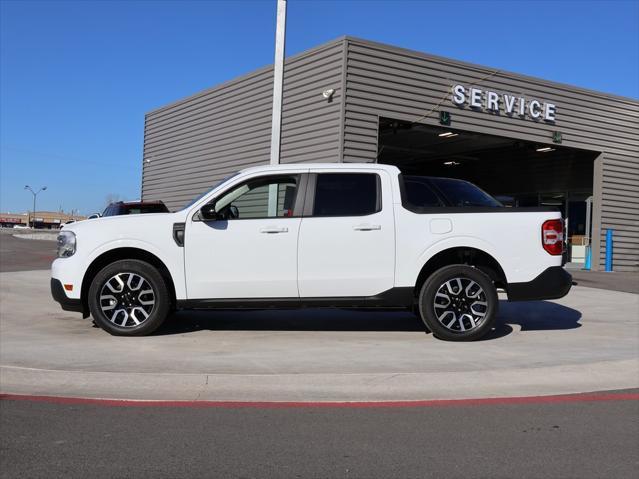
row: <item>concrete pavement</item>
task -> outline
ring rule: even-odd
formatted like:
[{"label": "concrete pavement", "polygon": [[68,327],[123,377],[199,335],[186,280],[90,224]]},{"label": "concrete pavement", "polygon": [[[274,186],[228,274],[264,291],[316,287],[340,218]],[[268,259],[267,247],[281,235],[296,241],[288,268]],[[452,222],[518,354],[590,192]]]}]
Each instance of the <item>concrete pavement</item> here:
[{"label": "concrete pavement", "polygon": [[639,295],[576,286],[567,297],[555,302],[502,303],[498,327],[485,341],[461,344],[442,342],[423,332],[420,321],[412,314],[331,310],[179,312],[157,335],[143,338],[113,338],[76,314],[63,312],[49,297],[47,271],[0,273],[0,385],[3,392],[30,394],[112,398],[265,401],[333,401],[410,400],[556,394],[639,387]]},{"label": "concrete pavement", "polygon": [[585,271],[580,269],[578,270],[568,270],[572,275],[574,280],[581,286],[633,293],[639,294],[639,273],[633,272],[615,272],[593,271]]},{"label": "concrete pavement", "polygon": [[56,253],[56,246],[55,242],[44,240],[28,240],[14,237],[13,235],[22,233],[26,234],[32,230],[18,230],[6,228],[0,228],[0,272],[49,269]]}]

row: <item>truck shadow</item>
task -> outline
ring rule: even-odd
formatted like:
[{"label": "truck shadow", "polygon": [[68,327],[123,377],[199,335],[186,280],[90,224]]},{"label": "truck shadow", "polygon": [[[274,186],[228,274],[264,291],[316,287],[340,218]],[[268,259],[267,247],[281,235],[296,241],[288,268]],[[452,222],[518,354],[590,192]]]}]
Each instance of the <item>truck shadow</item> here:
[{"label": "truck shadow", "polygon": [[[418,317],[411,313],[403,311],[384,311],[329,309],[299,309],[297,310],[256,310],[179,311],[172,315],[167,322],[154,334],[159,335],[182,334],[204,330],[217,331],[304,331],[421,332],[425,331],[424,325]],[[574,309],[547,301],[537,301],[514,303],[500,300],[500,309],[495,327],[483,340],[497,339],[511,334],[514,330],[513,325],[518,325],[521,331],[560,330],[576,329],[580,327],[581,313]]]},{"label": "truck shadow", "polygon": [[506,336],[512,333],[514,329],[512,325],[518,325],[521,332],[534,331],[568,330],[581,327],[580,320],[582,316],[581,312],[569,307],[548,301],[509,302],[502,299],[495,327],[492,332],[486,335],[482,340],[490,340]]},{"label": "truck shadow", "polygon": [[226,331],[377,331],[418,332],[424,330],[423,323],[414,314],[404,311],[390,311],[378,312],[367,310],[321,309],[303,309],[235,310],[191,311],[178,311],[154,334],[178,334],[201,330]]}]

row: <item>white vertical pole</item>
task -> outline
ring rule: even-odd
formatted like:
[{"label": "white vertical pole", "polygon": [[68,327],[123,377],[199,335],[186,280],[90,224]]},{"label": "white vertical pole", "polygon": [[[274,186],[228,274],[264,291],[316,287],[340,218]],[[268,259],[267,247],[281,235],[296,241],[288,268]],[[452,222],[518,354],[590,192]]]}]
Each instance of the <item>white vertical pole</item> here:
[{"label": "white vertical pole", "polygon": [[286,8],[287,4],[286,0],[277,0],[277,14],[276,35],[275,52],[273,97],[272,120],[271,153],[270,160],[270,164],[279,164],[280,156],[281,124],[282,110],[283,77],[285,46],[286,14]]},{"label": "white vertical pole", "polygon": [[[272,116],[272,125],[271,146],[270,165],[276,165],[280,163],[281,122],[282,114],[283,86],[283,73],[284,67],[285,45],[286,15],[286,0],[277,0],[277,14],[274,71],[273,97]],[[268,217],[278,217],[277,209],[278,195],[277,185],[273,184],[269,186]]]}]

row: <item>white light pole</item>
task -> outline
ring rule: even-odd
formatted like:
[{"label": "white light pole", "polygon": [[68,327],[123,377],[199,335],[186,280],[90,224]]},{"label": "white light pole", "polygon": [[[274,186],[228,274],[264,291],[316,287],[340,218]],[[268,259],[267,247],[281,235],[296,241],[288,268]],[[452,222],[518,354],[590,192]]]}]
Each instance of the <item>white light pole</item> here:
[{"label": "white light pole", "polygon": [[31,223],[32,223],[30,227],[35,228],[35,224],[36,204],[36,198],[38,193],[47,189],[47,187],[45,186],[41,187],[36,193],[29,185],[25,185],[25,189],[29,190],[32,193],[33,197],[33,215]]},{"label": "white light pole", "polygon": [[270,164],[279,164],[280,158],[281,124],[282,112],[283,86],[283,73],[284,67],[285,45],[286,15],[287,0],[277,0],[277,17],[276,32],[273,93],[272,124],[271,147]]},{"label": "white light pole", "polygon": [[[270,165],[276,165],[280,163],[281,122],[282,116],[283,86],[283,77],[285,48],[286,8],[287,4],[286,0],[277,0],[276,40],[275,45],[274,75],[273,92],[272,123],[270,161]],[[277,203],[278,197],[277,184],[270,184],[269,189],[268,217],[277,217]]]}]

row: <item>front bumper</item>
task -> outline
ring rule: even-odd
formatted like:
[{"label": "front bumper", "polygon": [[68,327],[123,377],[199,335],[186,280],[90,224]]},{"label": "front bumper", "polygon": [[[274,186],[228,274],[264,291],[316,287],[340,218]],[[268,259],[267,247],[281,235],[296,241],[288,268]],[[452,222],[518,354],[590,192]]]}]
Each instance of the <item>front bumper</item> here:
[{"label": "front bumper", "polygon": [[81,299],[74,299],[67,297],[62,284],[60,280],[53,278],[51,278],[50,282],[51,292],[53,299],[60,304],[63,310],[68,311],[81,312],[84,316],[86,313],[85,308],[83,304]]},{"label": "front bumper", "polygon": [[530,282],[513,283],[509,283],[507,287],[507,292],[509,301],[523,301],[549,299],[557,299],[565,296],[569,291],[573,283],[571,275],[561,266],[555,266],[548,268]]}]

